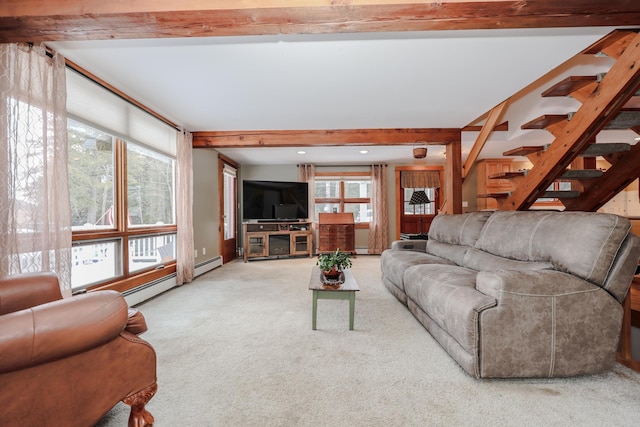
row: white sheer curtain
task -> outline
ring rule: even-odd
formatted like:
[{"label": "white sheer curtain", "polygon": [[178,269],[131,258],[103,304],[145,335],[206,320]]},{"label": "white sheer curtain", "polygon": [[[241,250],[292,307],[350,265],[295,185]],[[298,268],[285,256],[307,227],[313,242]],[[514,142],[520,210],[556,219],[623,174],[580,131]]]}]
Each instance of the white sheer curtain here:
[{"label": "white sheer curtain", "polygon": [[177,141],[177,166],[176,189],[177,213],[177,269],[176,278],[178,286],[190,282],[194,279],[195,270],[194,247],[193,214],[193,180],[192,157],[192,134],[185,130],[178,132]]},{"label": "white sheer curtain", "polygon": [[312,247],[312,253],[315,253],[315,224],[314,220],[315,216],[315,165],[311,164],[299,164],[298,169],[299,181],[308,183],[308,217],[309,219],[313,238]]},{"label": "white sheer curtain", "polygon": [[61,55],[47,56],[44,46],[32,46],[24,44],[0,44],[0,137],[2,145],[0,158],[0,275],[11,275],[29,272],[52,271],[58,276],[63,296],[71,296],[71,218],[67,166],[67,127],[65,61]]},{"label": "white sheer curtain", "polygon": [[372,193],[371,198],[373,219],[369,226],[368,254],[379,254],[388,247],[388,223],[386,185],[386,175],[387,165],[382,164],[380,165],[372,165],[371,175],[372,181]]}]

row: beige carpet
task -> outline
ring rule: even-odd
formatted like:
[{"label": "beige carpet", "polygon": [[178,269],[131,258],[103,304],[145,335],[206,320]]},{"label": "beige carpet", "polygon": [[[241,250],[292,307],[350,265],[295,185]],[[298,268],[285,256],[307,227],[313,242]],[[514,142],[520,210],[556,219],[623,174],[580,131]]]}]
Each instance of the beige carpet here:
[{"label": "beige carpet", "polygon": [[[158,427],[195,426],[577,426],[636,426],[640,421],[640,375],[620,365],[607,374],[568,379],[500,380],[475,380],[462,371],[412,315],[381,285],[379,256],[359,256],[354,259],[353,271],[361,289],[356,298],[355,331],[348,331],[348,305],[347,301],[323,300],[318,301],[318,331],[311,331],[311,293],[308,289],[309,274],[316,260],[305,258],[244,263],[235,261],[202,276],[193,283],[170,291],[139,306],[148,321],[149,331],[142,336],[155,347],[158,357],[158,392],[148,405]],[[127,426],[128,407],[120,403],[100,422],[99,426]]]}]

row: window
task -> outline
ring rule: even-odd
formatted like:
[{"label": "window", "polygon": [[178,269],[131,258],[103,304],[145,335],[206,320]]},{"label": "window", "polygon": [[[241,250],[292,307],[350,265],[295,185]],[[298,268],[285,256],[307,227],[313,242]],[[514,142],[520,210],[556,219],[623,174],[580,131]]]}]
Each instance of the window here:
[{"label": "window", "polygon": [[339,213],[346,212],[353,212],[355,223],[366,227],[372,219],[371,192],[371,180],[369,175],[365,176],[359,174],[352,176],[316,176],[315,183],[315,213],[314,220],[318,222],[318,214],[335,212]]},{"label": "window", "polygon": [[222,168],[223,172],[223,192],[224,196],[223,205],[224,214],[223,218],[224,226],[224,240],[233,239],[236,237],[236,211],[237,207],[236,198],[237,176],[237,169],[226,163],[225,162]]},{"label": "window", "polygon": [[[73,237],[72,260],[72,291],[126,279],[175,261],[176,247],[175,202],[175,160],[171,157],[117,137],[96,127],[75,119],[68,119],[68,165]],[[123,189],[122,194],[118,192],[119,187]]]},{"label": "window", "polygon": [[[550,192],[553,191],[568,191],[572,190],[570,181],[555,181],[545,190]],[[534,204],[538,206],[542,205],[549,206],[564,206],[560,200],[561,199],[550,197],[537,198]]]},{"label": "window", "polygon": [[[404,215],[435,215],[436,203],[436,189],[432,188],[404,188]],[[417,190],[424,190],[431,203],[417,204],[410,204],[413,193]]]},{"label": "window", "polygon": [[108,239],[96,240],[85,242],[74,242],[72,248],[72,291],[79,290],[91,285],[107,281],[111,279],[122,275],[121,263],[119,262],[122,252],[122,238]]},{"label": "window", "polygon": [[126,156],[128,216],[127,223],[133,227],[175,224],[174,193],[174,159],[134,144],[128,143]]},{"label": "window", "polygon": [[175,166],[177,130],[74,70],[67,68],[68,157],[73,239],[72,258],[72,289],[76,291],[86,288],[110,288],[123,291],[175,272],[176,241]]},{"label": "window", "polygon": [[72,227],[73,231],[82,230],[113,229],[114,225],[113,207],[114,203],[114,140],[112,136],[74,120],[68,119],[68,165],[69,181],[72,215]]}]

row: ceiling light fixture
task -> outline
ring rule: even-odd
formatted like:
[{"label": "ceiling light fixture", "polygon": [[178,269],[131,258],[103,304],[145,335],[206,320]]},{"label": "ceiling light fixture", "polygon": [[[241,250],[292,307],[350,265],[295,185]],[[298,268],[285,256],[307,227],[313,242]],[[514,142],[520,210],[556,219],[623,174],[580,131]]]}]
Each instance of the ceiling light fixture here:
[{"label": "ceiling light fixture", "polygon": [[427,148],[428,147],[424,146],[413,147],[413,157],[417,159],[422,159],[426,157],[427,155]]},{"label": "ceiling light fixture", "polygon": [[300,150],[302,151],[297,151],[297,154],[301,155],[306,154],[306,151],[304,151]]},{"label": "ceiling light fixture", "polygon": [[368,150],[360,150],[359,152],[362,154],[367,154],[368,152]]}]

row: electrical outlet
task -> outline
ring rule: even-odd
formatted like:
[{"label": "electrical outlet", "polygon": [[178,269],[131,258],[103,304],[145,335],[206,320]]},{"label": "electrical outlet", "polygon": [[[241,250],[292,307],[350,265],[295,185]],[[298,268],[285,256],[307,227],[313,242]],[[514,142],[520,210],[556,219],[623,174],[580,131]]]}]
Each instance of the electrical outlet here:
[{"label": "electrical outlet", "polygon": [[194,251],[194,258],[197,258],[198,256],[198,252],[196,248]]},{"label": "electrical outlet", "polygon": [[462,207],[468,207],[468,201],[462,201]]},{"label": "electrical outlet", "polygon": [[203,247],[202,250],[202,255],[206,255],[206,247]]}]

